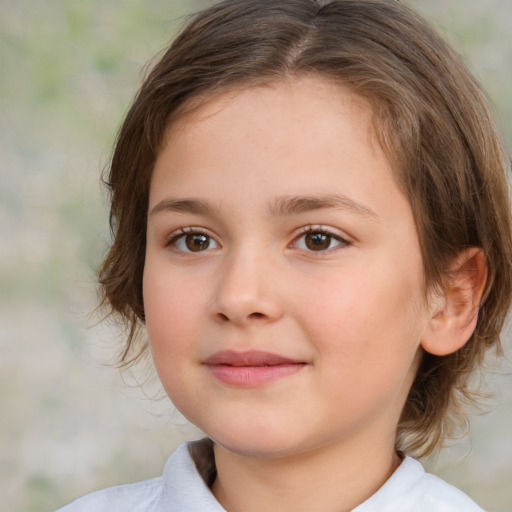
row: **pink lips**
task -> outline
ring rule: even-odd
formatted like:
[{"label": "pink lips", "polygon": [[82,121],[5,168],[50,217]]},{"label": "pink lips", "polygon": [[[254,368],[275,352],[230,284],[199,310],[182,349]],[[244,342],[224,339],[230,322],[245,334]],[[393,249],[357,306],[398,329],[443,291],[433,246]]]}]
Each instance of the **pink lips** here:
[{"label": "pink lips", "polygon": [[231,386],[240,387],[256,387],[293,374],[301,370],[307,363],[283,357],[275,354],[258,351],[251,351],[239,352],[227,350],[218,352],[209,357],[204,363],[215,377],[222,382]]}]

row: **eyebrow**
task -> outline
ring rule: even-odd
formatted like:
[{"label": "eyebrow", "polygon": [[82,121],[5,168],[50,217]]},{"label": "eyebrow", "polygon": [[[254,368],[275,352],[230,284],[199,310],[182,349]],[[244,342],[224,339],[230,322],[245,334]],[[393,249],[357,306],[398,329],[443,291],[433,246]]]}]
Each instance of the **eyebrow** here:
[{"label": "eyebrow", "polygon": [[356,214],[365,217],[372,218],[378,220],[377,214],[370,208],[343,195],[333,195],[332,194],[319,196],[283,196],[276,199],[269,207],[269,211],[272,216],[283,216],[303,213],[316,210],[333,208]]},{"label": "eyebrow", "polygon": [[[320,196],[282,196],[277,198],[269,204],[268,209],[270,215],[274,217],[295,215],[317,210],[333,208],[376,220],[378,220],[377,214],[370,208],[343,195],[322,195]],[[154,215],[163,212],[173,212],[215,216],[217,215],[217,211],[212,205],[205,201],[193,198],[184,198],[180,199],[166,198],[158,203],[150,210],[149,215]]]},{"label": "eyebrow", "polygon": [[177,199],[167,198],[158,203],[150,210],[149,215],[154,215],[163,212],[171,212],[186,213],[208,215],[214,215],[214,210],[207,202],[196,199]]}]

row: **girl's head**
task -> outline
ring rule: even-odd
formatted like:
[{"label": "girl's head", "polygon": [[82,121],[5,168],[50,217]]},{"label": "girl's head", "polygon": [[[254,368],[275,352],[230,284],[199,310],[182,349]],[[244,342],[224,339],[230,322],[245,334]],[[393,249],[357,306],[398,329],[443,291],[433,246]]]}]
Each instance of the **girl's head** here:
[{"label": "girl's head", "polygon": [[462,254],[485,255],[486,278],[475,330],[459,345],[447,341],[445,346],[429,346],[417,356],[415,377],[398,426],[397,445],[403,450],[420,454],[431,451],[452,426],[446,413],[459,414],[462,399],[469,398],[468,376],[481,362],[486,349],[496,344],[509,306],[512,289],[512,239],[509,201],[506,180],[507,156],[478,85],[453,51],[420,19],[400,3],[390,0],[343,0],[328,2],[309,0],[227,0],[194,17],[147,77],[120,131],[108,181],[111,192],[111,219],[114,241],[100,271],[105,303],[124,318],[130,328],[124,362],[133,356],[135,338],[146,318],[143,296],[143,286],[150,191],[155,164],[168,145],[170,134],[186,127],[186,121],[195,122],[213,105],[220,108],[228,100],[251,90],[263,90],[312,81],[323,86],[327,100],[334,100],[337,89],[345,102],[348,97],[371,117],[371,139],[385,157],[398,189],[409,204],[416,231],[423,270],[421,285],[426,306],[457,289]]}]

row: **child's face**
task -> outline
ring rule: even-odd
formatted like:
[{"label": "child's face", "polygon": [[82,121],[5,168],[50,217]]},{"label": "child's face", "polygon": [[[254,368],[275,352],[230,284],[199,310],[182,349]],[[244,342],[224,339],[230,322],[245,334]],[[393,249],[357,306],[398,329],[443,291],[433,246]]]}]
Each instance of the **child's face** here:
[{"label": "child's face", "polygon": [[360,99],[321,79],[311,78],[265,87],[244,89],[213,100],[174,127],[157,161],[151,184],[144,283],[144,303],[151,350],[160,379],[177,408],[216,442],[237,453],[270,456],[293,454],[337,443],[358,443],[366,448],[394,442],[396,425],[418,363],[419,346],[431,317],[423,299],[421,254],[411,208],[394,181],[390,165],[373,137],[369,107]]}]

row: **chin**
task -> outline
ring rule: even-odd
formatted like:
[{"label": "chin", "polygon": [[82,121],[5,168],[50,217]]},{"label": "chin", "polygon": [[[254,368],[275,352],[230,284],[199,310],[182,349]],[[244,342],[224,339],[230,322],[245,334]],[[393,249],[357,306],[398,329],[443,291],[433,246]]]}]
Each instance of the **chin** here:
[{"label": "chin", "polygon": [[213,439],[214,443],[217,444],[229,452],[234,453],[240,456],[245,457],[268,459],[276,459],[285,457],[296,453],[296,449],[279,445],[271,444],[267,442],[254,442],[254,440],[246,442],[234,442],[231,440],[222,440],[218,441]]},{"label": "chin", "polygon": [[246,457],[266,458],[270,459],[275,458],[281,458],[302,452],[307,450],[303,443],[290,437],[290,432],[271,432],[267,429],[251,429],[242,433],[239,429],[237,432],[229,432],[225,431],[207,434],[217,445],[230,452]]}]

